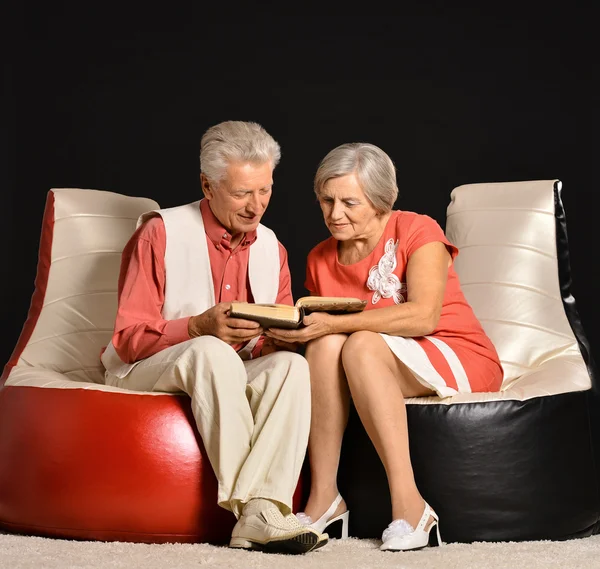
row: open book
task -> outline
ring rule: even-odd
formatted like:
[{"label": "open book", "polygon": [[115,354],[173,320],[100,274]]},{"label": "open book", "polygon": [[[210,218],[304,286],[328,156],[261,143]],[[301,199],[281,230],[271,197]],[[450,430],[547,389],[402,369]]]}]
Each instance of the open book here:
[{"label": "open book", "polygon": [[232,302],[230,316],[259,322],[263,328],[273,327],[278,328],[296,329],[302,326],[302,322],[304,315],[314,312],[327,312],[331,314],[344,314],[363,311],[368,301],[349,297],[335,297],[307,296],[299,299],[294,306],[279,304],[265,304],[241,302]]}]

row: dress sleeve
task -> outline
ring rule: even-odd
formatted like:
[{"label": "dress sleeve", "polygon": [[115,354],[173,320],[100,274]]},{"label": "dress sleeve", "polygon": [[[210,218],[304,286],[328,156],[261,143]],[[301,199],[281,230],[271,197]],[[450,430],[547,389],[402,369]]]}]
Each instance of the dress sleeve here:
[{"label": "dress sleeve", "polygon": [[459,253],[459,249],[448,240],[438,222],[429,216],[425,215],[417,215],[412,223],[410,227],[409,234],[407,241],[407,256],[409,257],[420,247],[428,243],[438,241],[444,243],[453,261]]}]

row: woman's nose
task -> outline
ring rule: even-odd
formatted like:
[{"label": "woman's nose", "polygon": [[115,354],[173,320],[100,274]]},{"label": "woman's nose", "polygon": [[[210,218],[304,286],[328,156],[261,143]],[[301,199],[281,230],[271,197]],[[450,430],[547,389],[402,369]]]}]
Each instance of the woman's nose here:
[{"label": "woman's nose", "polygon": [[334,203],[331,208],[330,218],[335,219],[340,219],[343,215],[343,209],[341,205],[342,204],[338,204]]}]

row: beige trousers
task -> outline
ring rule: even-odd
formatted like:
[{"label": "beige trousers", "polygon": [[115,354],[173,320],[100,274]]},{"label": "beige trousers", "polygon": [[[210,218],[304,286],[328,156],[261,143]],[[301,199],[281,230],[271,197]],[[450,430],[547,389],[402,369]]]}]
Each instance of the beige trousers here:
[{"label": "beige trousers", "polygon": [[243,505],[252,498],[266,498],[276,501],[284,514],[291,512],[292,500],[305,456],[310,426],[310,386],[308,365],[303,356],[292,352],[280,351],[249,361],[242,361],[232,347],[213,336],[201,336],[166,349],[142,361],[122,379],[106,371],[106,384],[137,391],[186,392],[191,398],[191,405],[197,426],[218,482],[218,504],[233,512],[239,518]]}]

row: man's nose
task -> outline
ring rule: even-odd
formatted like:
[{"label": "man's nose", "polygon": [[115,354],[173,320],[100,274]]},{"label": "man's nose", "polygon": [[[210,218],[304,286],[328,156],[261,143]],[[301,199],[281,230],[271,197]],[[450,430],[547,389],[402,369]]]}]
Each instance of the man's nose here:
[{"label": "man's nose", "polygon": [[263,205],[261,201],[260,196],[258,193],[254,193],[250,195],[250,196],[247,208],[254,213],[262,211],[263,207]]}]

